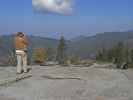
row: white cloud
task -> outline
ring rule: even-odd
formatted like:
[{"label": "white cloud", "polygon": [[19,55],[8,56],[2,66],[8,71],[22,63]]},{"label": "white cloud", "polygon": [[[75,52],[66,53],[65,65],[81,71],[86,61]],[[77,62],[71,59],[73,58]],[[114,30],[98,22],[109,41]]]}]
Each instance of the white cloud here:
[{"label": "white cloud", "polygon": [[40,12],[47,13],[55,13],[60,14],[67,15],[72,13],[73,7],[72,9],[73,0],[32,0],[32,5],[35,10]]}]

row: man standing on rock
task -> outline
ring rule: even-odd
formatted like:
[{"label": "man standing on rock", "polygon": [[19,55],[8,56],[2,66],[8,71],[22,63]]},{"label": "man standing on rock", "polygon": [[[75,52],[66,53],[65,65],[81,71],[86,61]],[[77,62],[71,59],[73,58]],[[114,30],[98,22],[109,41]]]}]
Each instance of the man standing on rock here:
[{"label": "man standing on rock", "polygon": [[28,42],[26,37],[23,32],[17,32],[17,33],[14,39],[16,52],[17,62],[17,74],[21,74],[22,72],[27,73],[28,72],[27,65],[27,50]]}]

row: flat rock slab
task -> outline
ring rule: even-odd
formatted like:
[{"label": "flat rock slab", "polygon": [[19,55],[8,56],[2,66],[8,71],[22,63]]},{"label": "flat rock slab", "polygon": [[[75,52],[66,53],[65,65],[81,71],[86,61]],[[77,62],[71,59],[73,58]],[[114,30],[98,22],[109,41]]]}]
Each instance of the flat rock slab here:
[{"label": "flat rock slab", "polygon": [[[21,81],[15,82],[12,83],[12,84],[4,86],[0,86],[0,100],[133,100],[133,80],[132,75],[133,77],[133,71],[132,69],[126,70],[121,70],[102,68],[89,67],[85,67],[79,68],[81,67],[76,67],[66,66],[66,67],[55,65],[57,66],[30,66],[32,67],[32,71],[27,74],[23,75],[26,76],[31,76],[27,78],[23,78]],[[9,67],[3,68],[1,66],[0,71],[0,82],[4,82],[2,81],[6,79],[6,80],[10,79],[13,80],[19,77],[21,80],[21,77],[16,75],[16,68],[14,67]]]}]

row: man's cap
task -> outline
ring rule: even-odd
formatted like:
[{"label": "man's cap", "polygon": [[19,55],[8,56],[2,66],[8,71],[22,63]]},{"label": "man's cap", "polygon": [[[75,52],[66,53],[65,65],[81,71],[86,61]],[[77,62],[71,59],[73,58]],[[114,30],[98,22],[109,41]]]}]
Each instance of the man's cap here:
[{"label": "man's cap", "polygon": [[25,34],[22,32],[16,32],[16,36],[21,36]]}]

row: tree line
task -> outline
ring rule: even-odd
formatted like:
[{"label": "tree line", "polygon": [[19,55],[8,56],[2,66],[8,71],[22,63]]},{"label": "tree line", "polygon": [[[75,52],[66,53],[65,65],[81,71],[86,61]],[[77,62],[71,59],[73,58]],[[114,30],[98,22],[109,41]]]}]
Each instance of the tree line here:
[{"label": "tree line", "polygon": [[112,62],[117,65],[117,68],[124,68],[131,67],[133,64],[133,49],[129,48],[128,43],[120,42],[114,46],[113,47],[109,49],[105,48],[104,47],[99,50],[98,51],[96,56],[96,60],[106,62]]},{"label": "tree line", "polygon": [[35,63],[40,63],[40,64],[44,62],[45,61],[58,61],[59,64],[65,64],[66,58],[67,58],[66,53],[66,44],[65,39],[62,35],[59,41],[59,43],[57,47],[57,50],[53,50],[52,48],[43,49],[45,48],[37,48],[33,49],[32,58]]},{"label": "tree line", "polygon": [[[32,62],[40,64],[45,62],[46,61],[57,61],[59,65],[60,64],[65,64],[68,59],[73,63],[75,63],[76,61],[76,63],[80,61],[79,57],[73,56],[71,57],[67,55],[67,44],[64,37],[62,35],[61,37],[58,44],[56,49],[54,48],[32,48],[32,52],[28,60],[29,64]],[[108,62],[112,62],[117,65],[117,68],[120,68],[124,66],[129,67],[133,65],[133,49],[129,48],[128,43],[122,42],[121,42],[117,43],[117,44],[110,48],[100,47],[102,48],[98,50],[96,54],[96,61]],[[12,49],[8,50],[9,52],[9,64],[14,65],[16,64],[15,55],[15,51],[12,46]],[[0,39],[0,44],[2,44],[2,39]]]}]

